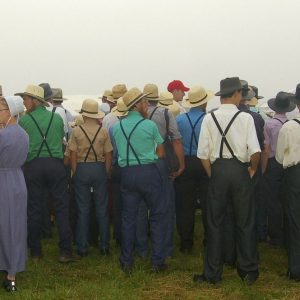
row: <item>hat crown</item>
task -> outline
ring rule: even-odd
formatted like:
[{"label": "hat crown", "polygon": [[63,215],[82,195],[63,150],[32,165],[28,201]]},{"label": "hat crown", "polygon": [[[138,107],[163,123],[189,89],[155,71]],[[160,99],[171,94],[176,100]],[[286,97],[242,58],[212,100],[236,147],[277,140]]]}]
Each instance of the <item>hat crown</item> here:
[{"label": "hat crown", "polygon": [[289,107],[290,103],[290,101],[289,94],[285,92],[279,92],[276,96],[274,104],[279,108],[282,109]]},{"label": "hat crown", "polygon": [[295,96],[297,100],[300,100],[300,85],[299,83],[296,87],[296,89]]},{"label": "hat crown", "polygon": [[124,104],[128,107],[133,103],[134,103],[135,100],[144,95],[138,88],[134,87],[135,88],[132,88],[124,94],[123,98]]},{"label": "hat crown", "polygon": [[56,100],[61,100],[59,99],[63,100],[63,93],[61,88],[54,88],[52,89],[53,95],[53,99]]},{"label": "hat crown", "polygon": [[185,87],[182,81],[178,80],[173,80],[173,81],[169,83],[167,89],[169,92],[173,92],[174,90],[178,90],[187,91],[190,89],[186,87]]},{"label": "hat crown", "polygon": [[199,102],[200,102],[206,99],[208,95],[205,89],[206,88],[204,88],[200,86],[195,86],[191,88],[188,94],[189,102],[192,104]]},{"label": "hat crown", "polygon": [[144,94],[148,94],[147,97],[148,98],[158,98],[158,86],[154,84],[146,84],[144,87],[143,92]]},{"label": "hat crown", "polygon": [[96,101],[92,99],[85,99],[82,104],[81,112],[89,113],[93,114],[97,114],[98,112],[98,105],[97,101]]},{"label": "hat crown", "polygon": [[117,101],[117,110],[120,112],[124,112],[128,109],[127,108],[123,100],[123,97],[120,97]]},{"label": "hat crown", "polygon": [[166,105],[170,105],[173,104],[173,94],[169,92],[162,92],[161,94],[160,92],[159,102]]},{"label": "hat crown", "polygon": [[6,97],[5,98],[6,102],[8,106],[11,116],[15,116],[23,112],[24,112],[24,110],[23,99],[19,96],[8,96]]},{"label": "hat crown", "polygon": [[102,97],[106,97],[111,96],[113,95],[111,90],[105,90],[102,96]]},{"label": "hat crown", "polygon": [[121,97],[127,92],[127,88],[125,84],[118,84],[114,86],[113,85],[112,91],[112,95],[114,99],[117,99]]},{"label": "hat crown", "polygon": [[32,97],[36,96],[40,98],[44,98],[44,89],[42,87],[34,85],[28,85],[26,88],[25,93],[32,95]]},{"label": "hat crown", "polygon": [[239,77],[228,77],[230,78],[226,78],[220,81],[220,92],[216,93],[217,96],[222,96],[242,89],[242,85],[240,81]]},{"label": "hat crown", "polygon": [[53,98],[54,95],[50,85],[49,83],[42,83],[38,85],[43,88],[44,92],[44,98],[45,100],[49,100],[49,99]]}]

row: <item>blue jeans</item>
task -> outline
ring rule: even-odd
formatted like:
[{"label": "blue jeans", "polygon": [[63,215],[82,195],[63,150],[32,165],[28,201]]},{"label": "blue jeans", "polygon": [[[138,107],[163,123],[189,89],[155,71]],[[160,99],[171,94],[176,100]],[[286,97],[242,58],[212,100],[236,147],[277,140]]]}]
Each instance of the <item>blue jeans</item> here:
[{"label": "blue jeans", "polygon": [[151,261],[153,265],[159,265],[165,263],[166,253],[166,247],[165,243],[166,237],[167,207],[167,203],[163,196],[163,181],[164,179],[161,172],[156,164],[151,164],[147,165],[126,167],[122,168],[121,183],[122,205],[122,238],[120,262],[125,266],[131,266],[133,263],[133,258],[132,254],[135,241],[137,224],[138,212],[141,202],[144,200],[149,210],[149,219],[151,232],[152,246],[153,251],[152,254]]},{"label": "blue jeans", "polygon": [[96,212],[96,217],[99,228],[100,235],[99,246],[100,249],[109,249],[109,228],[108,205],[107,180],[107,176],[104,163],[100,162],[88,162],[86,163],[78,163],[76,171],[73,177],[74,182],[75,196],[78,209],[78,218],[76,236],[77,250],[82,253],[86,253],[88,250],[89,222],[90,218],[91,196],[91,186],[93,189],[93,196]]}]

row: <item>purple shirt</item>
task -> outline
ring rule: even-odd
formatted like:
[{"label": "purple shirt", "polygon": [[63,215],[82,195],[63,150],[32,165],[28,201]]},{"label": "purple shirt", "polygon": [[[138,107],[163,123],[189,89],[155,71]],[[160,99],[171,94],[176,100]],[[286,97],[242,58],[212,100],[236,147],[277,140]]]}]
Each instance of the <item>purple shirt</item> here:
[{"label": "purple shirt", "polygon": [[287,120],[287,118],[285,114],[275,114],[273,118],[266,121],[266,122],[264,126],[264,136],[265,140],[264,143],[269,146],[270,149],[269,154],[269,158],[271,158],[275,156],[278,137],[279,132],[282,126]]}]

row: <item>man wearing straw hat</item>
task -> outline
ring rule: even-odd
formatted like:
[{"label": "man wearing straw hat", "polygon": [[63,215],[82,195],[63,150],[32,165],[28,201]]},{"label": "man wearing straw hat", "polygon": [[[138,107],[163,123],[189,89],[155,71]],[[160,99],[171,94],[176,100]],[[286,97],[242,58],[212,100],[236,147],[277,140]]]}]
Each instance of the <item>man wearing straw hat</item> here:
[{"label": "man wearing straw hat", "polygon": [[299,257],[300,249],[300,186],[299,182],[300,174],[300,136],[299,132],[300,128],[300,84],[298,84],[296,90],[294,101],[297,106],[298,113],[295,118],[285,123],[281,128],[279,132],[276,150],[276,161],[284,167],[284,188],[285,194],[283,203],[286,219],[286,227],[288,258],[288,272],[287,274],[289,278],[296,281],[300,282],[300,255]]},{"label": "man wearing straw hat", "polygon": [[216,283],[221,281],[223,268],[223,224],[227,211],[229,194],[231,197],[235,219],[237,252],[237,270],[241,279],[248,284],[254,283],[259,276],[256,244],[255,223],[255,208],[252,193],[252,183],[251,179],[257,171],[260,155],[260,149],[256,134],[253,118],[249,114],[239,111],[237,107],[241,101],[242,93],[242,86],[238,77],[223,79],[220,84],[221,89],[216,95],[221,97],[221,105],[219,109],[205,116],[201,128],[197,155],[201,160],[205,170],[210,178],[207,199],[207,241],[204,256],[204,274],[194,276],[194,281],[200,283],[206,282]]},{"label": "man wearing straw hat", "polygon": [[45,206],[44,190],[49,189],[53,198],[56,220],[58,225],[60,254],[59,259],[60,263],[74,261],[71,244],[72,236],[69,221],[69,202],[68,185],[66,173],[63,162],[63,153],[62,144],[64,136],[64,126],[61,117],[54,113],[47,110],[48,102],[44,100],[44,91],[42,87],[33,85],[29,85],[24,92],[18,93],[23,99],[27,112],[20,120],[20,126],[23,127],[29,136],[29,151],[24,169],[24,173],[28,191],[28,244],[33,258],[37,260],[42,257],[41,234],[43,210]]},{"label": "man wearing straw hat", "polygon": [[193,86],[188,93],[188,99],[184,100],[182,106],[190,109],[188,113],[180,114],[176,119],[182,137],[185,159],[185,165],[186,167],[182,175],[177,178],[175,183],[176,199],[176,214],[177,228],[180,238],[180,251],[184,253],[190,253],[193,247],[194,241],[194,230],[196,203],[197,196],[200,196],[202,209],[202,217],[204,228],[206,230],[206,224],[205,220],[206,216],[205,211],[205,206],[207,190],[208,178],[202,165],[200,160],[197,157],[198,142],[201,126],[205,113],[207,102],[214,97],[213,93],[200,86]]},{"label": "man wearing straw hat", "polygon": [[93,187],[93,198],[96,211],[96,217],[100,232],[99,249],[102,255],[109,255],[109,229],[108,206],[107,179],[110,175],[111,171],[112,153],[112,147],[108,132],[98,124],[98,119],[104,118],[104,113],[98,110],[98,104],[96,100],[87,99],[83,101],[82,108],[80,112],[84,120],[84,124],[76,127],[73,131],[70,140],[68,144],[70,152],[70,160],[73,173],[73,179],[76,199],[78,210],[78,217],[76,239],[77,247],[77,251],[80,256],[86,256],[88,253],[88,240],[91,200],[92,202],[90,188]]},{"label": "man wearing straw hat", "polygon": [[116,144],[118,152],[118,163],[121,168],[121,185],[122,207],[122,235],[121,254],[120,259],[121,267],[124,272],[130,272],[133,265],[133,258],[132,253],[134,245],[137,223],[138,209],[141,201],[145,201],[149,210],[152,244],[152,256],[151,260],[153,271],[157,272],[166,269],[165,265],[166,251],[165,247],[167,202],[163,196],[164,177],[157,163],[159,158],[164,156],[163,140],[159,133],[157,126],[153,121],[146,119],[148,112],[148,102],[144,94],[137,88],[133,88],[123,95],[123,100],[129,112],[127,116],[115,125],[113,129],[113,134]]},{"label": "man wearing straw hat", "polygon": [[[111,110],[116,106],[117,102],[118,99],[124,95],[127,91],[126,85],[124,84],[116,84],[112,89],[111,95],[108,95],[106,98],[106,103],[110,104]],[[104,117],[102,122],[102,126],[108,130],[118,121],[118,118],[111,112]]]}]

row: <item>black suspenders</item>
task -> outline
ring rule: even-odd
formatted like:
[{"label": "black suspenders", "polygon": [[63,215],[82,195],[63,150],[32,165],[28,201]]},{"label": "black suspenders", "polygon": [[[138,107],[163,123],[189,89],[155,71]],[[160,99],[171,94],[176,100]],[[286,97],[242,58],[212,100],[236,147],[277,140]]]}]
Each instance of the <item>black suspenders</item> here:
[{"label": "black suspenders", "polygon": [[293,121],[297,122],[300,126],[300,121],[297,119],[293,119]]},{"label": "black suspenders", "polygon": [[145,120],[144,118],[140,120],[135,124],[128,137],[126,134],[122,124],[122,119],[120,122],[120,127],[124,136],[127,141],[127,151],[126,158],[127,166],[129,166],[129,147],[137,160],[139,165],[141,165],[140,159],[139,158],[136,153],[136,152],[133,147],[130,141],[130,139],[133,133],[139,124]]},{"label": "black suspenders", "polygon": [[150,113],[149,120],[151,120],[155,112],[158,108],[159,107],[155,107],[151,114]]},{"label": "black suspenders", "polygon": [[226,134],[227,134],[231,126],[236,118],[241,112],[242,111],[239,111],[235,113],[235,114],[228,124],[224,132],[223,131],[215,116],[215,115],[212,111],[211,114],[213,119],[222,137],[221,143],[220,146],[220,152],[219,154],[220,158],[223,158],[223,150],[224,142],[227,147],[229,151],[233,158],[237,158],[236,157],[226,138]]},{"label": "black suspenders", "polygon": [[194,141],[197,146],[198,144],[198,138],[196,136],[195,132],[195,128],[199,122],[205,115],[205,113],[204,113],[198,118],[194,124],[192,124],[192,122],[187,112],[186,114],[185,114],[188,120],[192,130],[192,131],[190,142],[189,153],[190,157],[192,153],[192,149],[193,141]]},{"label": "black suspenders", "polygon": [[90,144],[90,146],[86,154],[84,161],[85,162],[87,161],[88,155],[89,155],[91,150],[93,151],[95,158],[96,163],[98,160],[96,152],[93,145],[97,137],[99,132],[100,132],[101,127],[100,125],[92,141],[90,139],[86,132],[82,127],[81,124],[79,127],[82,131],[88,140]]},{"label": "black suspenders", "polygon": [[47,142],[47,136],[53,120],[54,115],[54,111],[52,111],[51,117],[46,131],[44,135],[40,127],[35,119],[30,112],[29,114],[28,114],[31,118],[35,124],[42,138],[43,139],[38,152],[37,154],[37,158],[39,157],[43,147],[45,145],[50,156],[51,158],[52,156],[52,154],[50,150],[49,146]]}]

